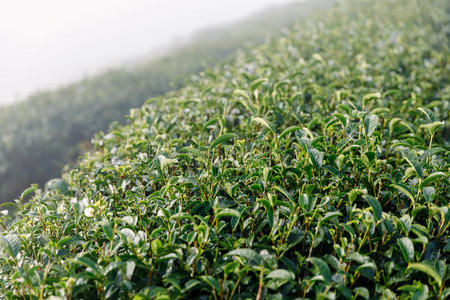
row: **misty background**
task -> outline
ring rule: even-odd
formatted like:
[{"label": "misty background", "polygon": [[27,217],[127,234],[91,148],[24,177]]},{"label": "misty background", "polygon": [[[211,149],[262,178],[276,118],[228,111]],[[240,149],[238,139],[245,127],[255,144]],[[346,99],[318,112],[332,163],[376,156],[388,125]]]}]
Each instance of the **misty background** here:
[{"label": "misty background", "polygon": [[24,98],[34,91],[56,87],[98,72],[112,66],[128,62],[135,58],[147,58],[171,46],[181,43],[198,30],[241,19],[270,5],[277,5],[300,1],[278,0],[232,0],[222,1],[200,0],[126,0],[82,0],[76,1],[42,0],[38,1],[17,0],[2,2],[0,14],[0,104],[10,103]]}]

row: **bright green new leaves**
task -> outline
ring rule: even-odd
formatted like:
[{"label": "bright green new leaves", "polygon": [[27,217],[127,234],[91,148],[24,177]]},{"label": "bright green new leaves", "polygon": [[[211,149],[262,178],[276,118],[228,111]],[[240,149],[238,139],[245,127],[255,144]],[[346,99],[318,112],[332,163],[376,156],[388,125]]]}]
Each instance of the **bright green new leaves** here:
[{"label": "bright green new leaves", "polygon": [[162,170],[166,170],[168,167],[173,165],[179,162],[175,159],[167,158],[165,156],[161,155],[159,158],[160,164]]},{"label": "bright green new leaves", "polygon": [[238,137],[238,135],[234,133],[225,133],[216,138],[210,145],[210,147],[211,149],[221,144],[223,144],[232,140]]},{"label": "bright green new leaves", "polygon": [[404,159],[414,168],[418,177],[421,178],[423,177],[423,173],[421,163],[420,165],[419,159],[417,155],[413,150],[406,148],[400,148],[399,151]]},{"label": "bright green new leaves", "polygon": [[10,234],[5,236],[0,236],[0,249],[1,249],[13,258],[15,259],[17,256],[20,250],[20,240],[18,236],[14,234]]},{"label": "bright green new leaves", "polygon": [[216,213],[216,217],[218,218],[223,217],[233,217],[240,218],[240,214],[237,210],[226,208],[224,209],[220,209],[219,212]]},{"label": "bright green new leaves", "polygon": [[365,117],[364,122],[365,130],[367,137],[371,137],[373,133],[378,125],[379,121],[379,119],[377,115],[370,114]]},{"label": "bright green new leaves", "polygon": [[318,170],[322,167],[323,163],[324,154],[320,151],[311,146],[311,141],[305,138],[300,138],[299,141],[303,148],[307,152],[312,164],[316,170]]},{"label": "bright green new leaves", "polygon": [[253,119],[252,117],[252,121],[256,123],[260,124],[268,129],[276,136],[275,128],[265,120],[262,118],[258,117],[254,117]]},{"label": "bright green new leaves", "polygon": [[429,176],[422,181],[420,187],[422,188],[428,185],[432,184],[436,182],[441,178],[446,176],[446,174],[442,172],[436,172],[429,175]]},{"label": "bright green new leaves", "polygon": [[396,184],[391,184],[391,188],[392,187],[402,193],[406,195],[411,201],[413,204],[415,201],[415,197],[414,199],[413,193],[409,187],[404,184],[400,183],[394,183]]},{"label": "bright green new leaves", "polygon": [[427,130],[430,134],[430,135],[434,135],[438,129],[445,125],[443,121],[439,121],[441,122],[434,122],[426,124],[420,126],[420,128],[423,128]]},{"label": "bright green new leaves", "polygon": [[[439,287],[442,286],[444,275],[445,277],[447,267],[444,261],[439,261],[434,265],[430,262],[416,263],[412,263],[408,265],[408,269],[410,269],[422,272],[426,274],[432,278],[438,283]],[[437,265],[440,269],[439,271],[436,267]]]}]

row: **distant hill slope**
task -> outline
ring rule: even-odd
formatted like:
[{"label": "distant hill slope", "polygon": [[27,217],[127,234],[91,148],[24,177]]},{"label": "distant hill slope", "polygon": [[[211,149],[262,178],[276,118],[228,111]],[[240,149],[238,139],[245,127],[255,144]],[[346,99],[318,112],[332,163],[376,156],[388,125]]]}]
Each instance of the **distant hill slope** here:
[{"label": "distant hill slope", "polygon": [[0,202],[14,200],[22,190],[32,183],[42,184],[51,178],[60,176],[62,167],[67,164],[74,163],[79,155],[85,151],[93,134],[107,129],[110,123],[114,121],[124,123],[126,114],[130,108],[141,106],[148,98],[162,95],[173,88],[177,88],[191,76],[212,63],[223,60],[237,49],[248,43],[257,43],[292,23],[332,1],[321,0],[308,3],[295,3],[269,9],[243,21],[201,32],[191,41],[155,59],[126,68],[112,70],[104,73],[55,90],[41,92],[33,95],[21,103],[0,109]]},{"label": "distant hill slope", "polygon": [[139,109],[130,110],[129,123],[95,137],[96,152],[85,156],[82,162],[39,190],[33,189],[23,192],[33,196],[29,202],[16,201],[16,218],[1,217],[3,227],[0,236],[0,288],[5,298],[56,299],[392,299],[449,299],[450,212],[449,207],[450,149],[447,138],[450,105],[449,64],[450,2],[446,0],[346,0],[261,45],[242,49],[233,59],[199,75],[181,90],[150,100]]}]

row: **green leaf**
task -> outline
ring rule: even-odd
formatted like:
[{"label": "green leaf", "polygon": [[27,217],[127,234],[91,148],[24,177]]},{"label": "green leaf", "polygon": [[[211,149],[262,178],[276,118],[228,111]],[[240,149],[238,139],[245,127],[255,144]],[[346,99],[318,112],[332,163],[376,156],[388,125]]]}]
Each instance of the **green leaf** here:
[{"label": "green leaf", "polygon": [[423,173],[421,163],[420,165],[419,159],[416,153],[407,148],[402,147],[402,148],[399,149],[399,151],[405,160],[413,167],[416,172],[418,177],[421,178],[423,177]]},{"label": "green leaf", "polygon": [[360,189],[353,189],[349,192],[348,193],[348,197],[350,202],[352,203],[357,199],[358,195],[362,195],[364,194],[364,190]]},{"label": "green leaf", "polygon": [[63,238],[62,238],[58,241],[56,245],[57,245],[58,248],[60,248],[67,243],[72,240],[72,237],[68,236],[67,236]]},{"label": "green leaf", "polygon": [[427,121],[430,122],[434,121],[432,119],[432,113],[429,109],[420,107],[417,109],[422,112],[427,117]]},{"label": "green leaf", "polygon": [[182,212],[174,214],[170,218],[170,220],[189,220],[193,221],[195,219],[188,213]]},{"label": "green leaf", "polygon": [[151,248],[153,253],[157,256],[159,256],[160,255],[163,248],[163,246],[160,240],[158,239],[156,239],[151,242]]},{"label": "green leaf", "polygon": [[128,262],[127,260],[126,267],[126,276],[128,280],[130,280],[134,272],[136,264],[134,261],[130,260]]},{"label": "green leaf", "polygon": [[363,287],[357,287],[353,289],[354,293],[360,296],[365,299],[370,299],[370,294],[367,288]]},{"label": "green leaf", "polygon": [[434,187],[424,187],[423,189],[423,193],[424,197],[427,202],[431,203],[433,202],[434,194],[435,196],[435,191]]},{"label": "green leaf", "polygon": [[200,279],[207,284],[216,291],[219,291],[220,289],[220,285],[218,281],[213,277],[209,275],[202,275],[204,276],[200,276]]},{"label": "green leaf", "polygon": [[379,99],[381,98],[381,94],[378,92],[374,93],[371,93],[364,96],[362,100],[363,102],[363,104],[365,104],[372,100]]},{"label": "green leaf", "polygon": [[32,186],[28,188],[20,195],[20,199],[24,199],[29,195],[38,189],[38,187],[36,186]]},{"label": "green leaf", "polygon": [[342,216],[342,213],[338,212],[327,212],[323,218],[321,219],[319,223],[319,227],[324,224],[324,223],[330,219],[333,219],[331,218]]},{"label": "green leaf", "polygon": [[414,203],[414,197],[412,191],[405,185],[401,183],[393,183],[395,184],[391,184],[390,186],[396,189],[404,194]]},{"label": "green leaf", "polygon": [[79,264],[91,269],[95,276],[99,277],[103,276],[102,275],[102,273],[100,269],[95,262],[86,256],[82,256],[84,257],[79,257],[74,259],[73,262],[77,264]]},{"label": "green leaf", "polygon": [[258,264],[262,261],[262,257],[255,251],[251,249],[245,248],[238,248],[227,253],[225,256],[240,256],[245,258],[250,261],[252,261]]},{"label": "green leaf", "polygon": [[324,154],[318,150],[314,148],[312,148],[308,151],[311,160],[316,170],[319,170],[322,166]]},{"label": "green leaf", "polygon": [[280,134],[278,138],[281,139],[285,136],[292,132],[299,130],[300,130],[303,128],[299,126],[291,126],[286,129]]},{"label": "green leaf", "polygon": [[331,280],[331,272],[327,263],[321,259],[319,258],[313,257],[311,257],[307,260],[309,261],[314,265],[318,273],[318,274],[323,276],[325,282],[330,282]]},{"label": "green leaf", "polygon": [[257,88],[265,82],[269,81],[268,80],[267,78],[261,78],[254,80],[250,85],[251,90],[255,90]]},{"label": "green leaf", "polygon": [[398,240],[397,241],[404,259],[406,263],[413,261],[414,257],[414,247],[412,241],[407,237],[403,237]]},{"label": "green leaf", "polygon": [[275,128],[271,125],[265,120],[263,118],[257,117],[253,117],[252,120],[252,122],[254,122],[258,123],[267,128],[275,135]]},{"label": "green leaf", "polygon": [[444,122],[442,121],[438,122],[435,122],[427,124],[424,124],[420,126],[420,128],[424,128],[428,130],[431,135],[434,135],[438,129],[444,125]]},{"label": "green leaf", "polygon": [[192,279],[188,281],[187,281],[184,287],[183,292],[187,292],[188,290],[192,289],[196,286],[200,284],[201,284],[201,282],[197,280],[193,279]]},{"label": "green leaf", "polygon": [[233,209],[225,208],[224,209],[220,209],[220,210],[216,215],[217,218],[224,217],[235,217],[240,218],[240,214],[237,210]]},{"label": "green leaf", "polygon": [[6,251],[11,257],[16,258],[20,250],[20,241],[19,237],[15,234],[9,234],[5,236],[0,236],[0,246],[6,250]]},{"label": "green leaf", "polygon": [[103,230],[110,241],[114,240],[113,239],[113,227],[111,223],[109,222],[107,222],[102,225],[103,229]]},{"label": "green leaf", "polygon": [[445,173],[441,172],[436,172],[431,174],[421,182],[420,187],[421,188],[422,188],[430,184],[435,182],[440,178],[446,175]]},{"label": "green leaf", "polygon": [[428,263],[412,263],[410,264],[409,264],[407,269],[414,269],[414,270],[426,273],[427,275],[431,277],[438,283],[439,287],[442,286],[442,279],[443,279],[435,268],[435,267],[431,265]]},{"label": "green leaf", "polygon": [[249,93],[245,91],[240,89],[235,89],[237,90],[234,90],[233,94],[238,95],[236,96],[241,96],[248,100],[251,100]]},{"label": "green leaf", "polygon": [[272,271],[266,275],[266,278],[272,279],[276,279],[288,281],[292,281],[295,280],[295,275],[291,272],[284,269],[279,269]]},{"label": "green leaf", "polygon": [[204,130],[208,128],[210,126],[218,122],[219,119],[218,118],[214,118],[214,119],[209,120],[203,125],[202,129]]},{"label": "green leaf", "polygon": [[395,127],[395,124],[401,121],[401,119],[396,117],[397,118],[392,118],[389,123],[388,128],[389,126],[389,136],[392,136],[393,131]]},{"label": "green leaf", "polygon": [[372,208],[376,219],[379,220],[382,218],[382,207],[380,203],[377,199],[372,196],[368,195],[367,195],[363,198],[365,198]]},{"label": "green leaf", "polygon": [[161,169],[164,170],[168,168],[170,166],[179,162],[177,161],[179,160],[167,158],[162,155],[159,156],[159,157]]},{"label": "green leaf", "polygon": [[372,136],[373,133],[378,125],[379,119],[377,115],[372,114],[365,116],[364,123],[365,127],[365,131],[368,137]]},{"label": "green leaf", "polygon": [[274,190],[279,192],[285,196],[291,203],[294,203],[294,201],[292,197],[289,192],[288,192],[282,187],[278,186],[274,186],[273,188]]},{"label": "green leaf", "polygon": [[217,146],[217,145],[225,143],[238,137],[238,135],[234,133],[225,133],[218,137],[211,143],[210,147],[211,149]]}]

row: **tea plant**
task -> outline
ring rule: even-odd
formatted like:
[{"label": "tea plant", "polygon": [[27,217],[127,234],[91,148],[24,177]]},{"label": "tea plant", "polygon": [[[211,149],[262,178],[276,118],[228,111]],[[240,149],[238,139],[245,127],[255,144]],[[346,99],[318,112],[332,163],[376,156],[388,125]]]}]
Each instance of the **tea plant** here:
[{"label": "tea plant", "polygon": [[[450,2],[442,0],[354,1],[349,0],[293,28],[284,35],[255,48],[243,49],[234,60],[200,75],[194,83],[163,98],[151,99],[142,108],[130,111],[130,125],[113,127],[109,133],[95,136],[96,154],[85,157],[78,167],[47,183],[43,190],[31,186],[17,202],[17,216],[3,225],[0,287],[6,298],[42,299],[51,296],[70,299],[161,299],[184,298],[217,299],[361,299],[409,299],[446,298],[450,295],[448,261],[450,244],[448,115],[449,111],[448,46]],[[30,203],[21,200],[29,194],[34,194]]]},{"label": "tea plant", "polygon": [[217,61],[231,55],[247,43],[260,43],[269,36],[276,35],[285,27],[321,8],[329,5],[333,0],[316,0],[310,3],[291,3],[262,11],[234,24],[229,24],[197,33],[190,41],[172,49],[160,56],[126,66],[118,67],[108,71],[56,89],[38,92],[18,103],[5,107],[0,107],[0,203],[13,201],[26,188],[33,183],[45,184],[49,179],[61,176],[61,168],[67,164],[74,165],[80,154],[91,149],[89,141],[95,133],[107,130],[111,122],[126,123],[125,115],[131,108],[140,107],[150,97],[160,96],[171,90],[180,88],[185,82],[189,82],[189,77],[203,70]]}]

